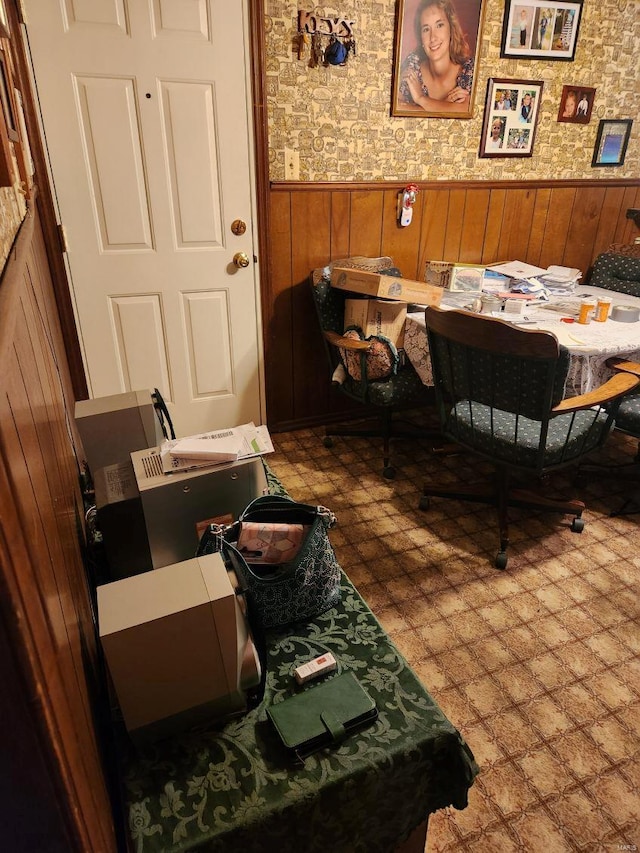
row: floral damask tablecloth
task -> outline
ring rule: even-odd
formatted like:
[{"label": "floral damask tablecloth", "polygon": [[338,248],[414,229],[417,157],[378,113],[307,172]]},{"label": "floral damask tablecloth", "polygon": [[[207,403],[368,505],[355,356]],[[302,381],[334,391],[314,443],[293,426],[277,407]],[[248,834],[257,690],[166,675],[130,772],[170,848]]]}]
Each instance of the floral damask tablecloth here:
[{"label": "floral damask tablecloth", "polygon": [[[467,792],[479,770],[467,745],[416,677],[346,576],[342,576],[340,604],[309,622],[267,632],[265,692],[260,704],[241,717],[220,726],[192,731],[138,750],[124,737],[120,757],[121,777],[128,814],[131,848],[138,853],[191,850],[296,853],[302,849],[309,853],[388,853],[435,810],[451,805],[460,809],[467,805]],[[294,667],[329,650],[338,660],[338,673],[352,670],[376,702],[379,714],[377,722],[351,735],[338,746],[309,756],[302,767],[286,753],[266,714],[267,708],[301,689],[312,689],[314,683],[298,688],[291,674]]]}]

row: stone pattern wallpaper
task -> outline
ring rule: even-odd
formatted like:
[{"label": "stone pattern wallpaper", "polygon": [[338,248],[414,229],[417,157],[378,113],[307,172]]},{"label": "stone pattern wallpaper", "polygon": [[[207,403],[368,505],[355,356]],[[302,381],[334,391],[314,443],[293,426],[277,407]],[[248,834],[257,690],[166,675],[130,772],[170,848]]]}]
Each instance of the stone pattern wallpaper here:
[{"label": "stone pattern wallpaper", "polygon": [[[303,1],[266,0],[266,65],[270,171],[272,181],[285,180],[285,148],[299,151],[299,179],[303,181],[439,180],[503,180],[631,178],[640,176],[640,66],[636,49],[640,42],[640,2],[636,0],[585,0],[574,62],[499,58],[505,0],[486,0],[478,63],[473,119],[403,118],[390,116],[396,5],[395,0],[352,0],[343,6],[314,6]],[[544,85],[532,158],[478,159],[488,77],[541,80]],[[349,56],[346,66],[309,67],[309,54],[298,60],[297,40],[298,10],[355,20],[356,56]],[[591,163],[600,118],[635,120],[623,166],[592,168]],[[596,88],[591,121],[587,125],[556,121],[564,84]]]}]

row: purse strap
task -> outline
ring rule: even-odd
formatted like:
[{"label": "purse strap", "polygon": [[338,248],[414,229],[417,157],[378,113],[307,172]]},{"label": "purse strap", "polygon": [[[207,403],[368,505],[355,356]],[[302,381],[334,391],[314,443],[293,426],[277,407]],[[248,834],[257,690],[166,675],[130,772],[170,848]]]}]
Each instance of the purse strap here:
[{"label": "purse strap", "polygon": [[322,520],[326,528],[332,528],[336,523],[336,517],[332,511],[321,505],[314,506],[297,502],[285,497],[276,495],[265,495],[254,499],[245,509],[239,517],[239,522],[248,521],[276,522],[287,523],[312,523],[318,516]]}]

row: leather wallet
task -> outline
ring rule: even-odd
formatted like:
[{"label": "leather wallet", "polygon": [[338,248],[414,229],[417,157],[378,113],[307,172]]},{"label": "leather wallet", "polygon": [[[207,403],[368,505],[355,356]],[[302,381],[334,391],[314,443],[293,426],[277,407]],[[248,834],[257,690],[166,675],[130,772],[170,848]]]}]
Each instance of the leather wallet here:
[{"label": "leather wallet", "polygon": [[350,671],[329,679],[318,686],[311,687],[268,708],[267,714],[278,732],[284,745],[301,760],[321,748],[338,744],[353,731],[374,722],[378,714],[375,703],[353,673]]}]

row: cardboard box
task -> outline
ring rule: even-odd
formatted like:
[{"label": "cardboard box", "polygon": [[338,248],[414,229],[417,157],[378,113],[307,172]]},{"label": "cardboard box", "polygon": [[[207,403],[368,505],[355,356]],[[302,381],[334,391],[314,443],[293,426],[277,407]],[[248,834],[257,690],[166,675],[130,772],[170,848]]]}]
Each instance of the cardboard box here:
[{"label": "cardboard box", "polygon": [[404,329],[407,311],[407,307],[405,303],[371,299],[345,299],[345,305],[344,324],[345,330],[352,325],[361,329],[365,337],[376,335],[383,335],[390,339],[398,349],[404,348]]},{"label": "cardboard box", "polygon": [[[246,709],[246,695],[243,689],[243,662],[249,642],[253,646],[228,573],[220,554],[210,554],[97,587],[97,596],[100,639],[126,727],[136,741],[173,733],[196,724]],[[256,657],[254,685],[259,682],[259,669]]]},{"label": "cardboard box", "polygon": [[361,293],[365,295],[409,303],[414,303],[439,306],[442,295],[441,289],[427,283],[354,269],[334,267],[331,276],[332,287],[356,293]]},{"label": "cardboard box", "polygon": [[455,263],[440,261],[427,261],[425,272],[425,281],[435,286],[454,291],[479,293],[482,289],[486,267],[482,265]]}]

